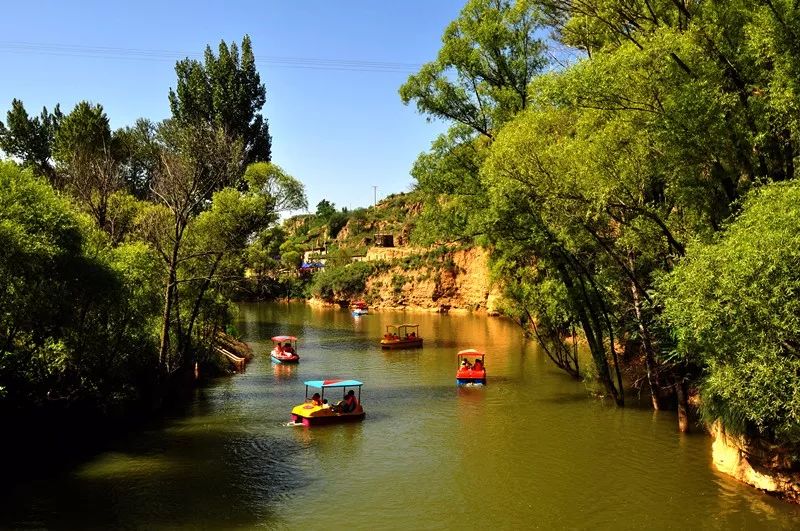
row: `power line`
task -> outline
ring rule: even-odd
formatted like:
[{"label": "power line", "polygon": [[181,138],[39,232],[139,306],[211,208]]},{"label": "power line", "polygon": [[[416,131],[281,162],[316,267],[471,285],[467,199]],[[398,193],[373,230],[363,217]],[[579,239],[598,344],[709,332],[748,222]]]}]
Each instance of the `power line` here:
[{"label": "power line", "polygon": [[[106,59],[118,59],[152,61],[177,61],[185,58],[202,59],[205,54],[194,52],[183,52],[168,50],[127,48],[13,41],[0,41],[0,53],[31,55],[44,55]],[[335,59],[274,56],[260,56],[255,63],[278,68],[294,68],[298,69],[401,73],[408,74],[418,71],[422,64],[413,63],[378,61],[339,58]]]}]

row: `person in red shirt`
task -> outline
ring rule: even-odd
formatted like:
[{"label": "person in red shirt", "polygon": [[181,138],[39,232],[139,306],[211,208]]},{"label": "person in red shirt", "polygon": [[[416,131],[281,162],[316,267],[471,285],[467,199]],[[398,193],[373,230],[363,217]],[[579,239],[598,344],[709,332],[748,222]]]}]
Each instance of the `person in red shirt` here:
[{"label": "person in red shirt", "polygon": [[353,412],[357,409],[358,405],[358,401],[356,397],[355,398],[355,393],[351,388],[348,392],[340,406],[340,411],[344,413],[348,413]]}]

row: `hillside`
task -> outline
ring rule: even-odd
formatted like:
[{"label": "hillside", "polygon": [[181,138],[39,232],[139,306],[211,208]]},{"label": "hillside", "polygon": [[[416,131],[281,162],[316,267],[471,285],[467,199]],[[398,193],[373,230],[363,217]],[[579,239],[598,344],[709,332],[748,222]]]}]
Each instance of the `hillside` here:
[{"label": "hillside", "polygon": [[289,219],[284,225],[290,240],[297,242],[304,257],[314,264],[324,264],[324,269],[308,271],[308,293],[315,304],[343,304],[362,297],[374,307],[411,308],[437,311],[462,310],[497,312],[498,290],[492,288],[488,263],[488,254],[484,249],[449,246],[425,247],[414,244],[415,221],[422,210],[421,196],[414,192],[390,195],[373,207],[352,211],[326,212]]}]

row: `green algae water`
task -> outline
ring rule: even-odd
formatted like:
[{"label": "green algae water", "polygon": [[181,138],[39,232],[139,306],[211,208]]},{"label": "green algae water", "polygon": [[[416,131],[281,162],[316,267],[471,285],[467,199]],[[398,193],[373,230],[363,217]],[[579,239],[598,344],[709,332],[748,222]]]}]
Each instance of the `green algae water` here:
[{"label": "green algae water", "polygon": [[[702,434],[678,435],[674,412],[656,413],[635,403],[623,409],[589,397],[585,386],[563,375],[512,323],[502,318],[380,311],[357,319],[346,310],[276,304],[241,304],[237,328],[257,354],[245,374],[218,380],[197,392],[188,407],[152,428],[131,435],[104,451],[52,476],[20,483],[0,501],[0,528],[139,529],[412,529],[517,528],[648,529],[788,529],[800,526],[800,507],[787,505],[712,470],[710,438]],[[368,416],[363,423],[307,428],[287,425],[291,407],[303,399],[305,380],[339,377],[364,381],[362,401]],[[456,389],[456,351],[467,348],[485,349],[489,384],[484,388]],[[422,350],[381,351],[377,343],[387,324],[418,322],[426,344]],[[297,366],[274,365],[269,361],[270,337],[279,334],[298,335],[301,361]]]}]

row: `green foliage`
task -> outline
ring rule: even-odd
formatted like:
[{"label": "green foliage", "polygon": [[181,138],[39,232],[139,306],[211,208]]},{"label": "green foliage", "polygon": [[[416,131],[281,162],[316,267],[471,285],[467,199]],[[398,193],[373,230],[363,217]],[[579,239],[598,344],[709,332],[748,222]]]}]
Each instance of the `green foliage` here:
[{"label": "green foliage", "polygon": [[251,191],[256,192],[265,197],[269,197],[271,201],[270,209],[276,212],[303,209],[307,208],[307,201],[303,184],[287,173],[280,167],[274,164],[266,162],[256,162],[248,166],[244,174],[244,179]]},{"label": "green foliage", "polygon": [[[711,240],[727,219],[739,215],[741,198],[763,184],[794,179],[800,132],[797,109],[800,63],[794,27],[800,19],[797,2],[635,2],[624,5],[612,0],[588,0],[584,2],[471,2],[446,32],[438,59],[414,75],[401,89],[401,96],[430,116],[448,120],[454,125],[416,163],[413,173],[426,204],[414,237],[422,241],[465,240],[489,242],[496,274],[506,289],[510,315],[533,328],[539,339],[556,346],[577,326],[584,332],[599,376],[610,394],[623,401],[614,345],[619,341],[640,344],[654,403],[673,382],[685,382],[698,359],[672,353],[675,340],[667,323],[659,318],[664,300],[654,296],[657,278],[669,272],[686,252],[686,242]],[[487,82],[481,75],[489,65],[502,65],[503,52],[494,46],[513,34],[519,43],[524,24],[506,24],[512,19],[548,25],[554,39],[580,53],[562,68],[527,79],[524,94],[514,90],[518,76]],[[796,415],[783,396],[770,396],[780,413],[726,408],[731,425],[742,419],[774,423]],[[755,393],[772,378],[741,359],[724,369],[741,380],[741,391]],[[736,389],[719,371],[704,381],[710,410],[718,411],[722,389]],[[690,334],[689,317],[702,318],[707,308],[684,308],[683,331]],[[743,335],[760,337],[771,328],[759,321]],[[686,289],[703,293],[702,284],[718,278],[713,272]],[[729,319],[743,319],[747,309],[727,308]],[[542,54],[540,43],[531,47],[531,61]],[[779,437],[795,437],[785,425]],[[526,71],[540,73],[543,62]],[[719,335],[708,343],[726,344]]]},{"label": "green foliage", "polygon": [[53,146],[53,156],[57,162],[68,164],[77,158],[84,158],[97,157],[112,150],[112,135],[108,118],[103,109],[102,105],[80,101],[73,110],[60,121],[60,125],[54,137]]},{"label": "green foliage", "polygon": [[[106,411],[142,398],[154,398],[171,372],[187,369],[213,355],[212,344],[233,314],[230,300],[248,266],[296,268],[301,256],[296,248],[279,250],[287,238],[275,225],[280,211],[307,207],[303,185],[269,160],[270,142],[266,123],[260,113],[266,94],[257,72],[249,38],[245,37],[240,48],[221,44],[217,57],[208,50],[203,63],[188,60],[177,63],[178,87],[169,93],[173,117],[158,124],[142,119],[131,126],[113,132],[102,106],[82,101],[66,116],[45,109],[39,117],[29,117],[21,101],[14,100],[5,124],[0,124],[0,150],[22,161],[29,171],[7,162],[0,164],[0,243],[5,251],[0,258],[0,409],[16,407],[79,407]],[[288,273],[279,281],[293,289],[296,279]],[[48,178],[50,185],[33,177],[33,173]]]},{"label": "green foliage", "polygon": [[177,85],[175,90],[170,89],[169,98],[173,119],[184,125],[201,123],[224,130],[228,134],[242,141],[243,147],[242,169],[253,162],[269,162],[271,158],[271,140],[267,122],[260,112],[266,100],[266,90],[256,69],[250,36],[245,35],[241,44],[241,53],[236,43],[228,45],[222,40],[215,56],[210,46],[206,48],[204,61],[185,59],[176,63]]},{"label": "green foliage", "polygon": [[463,124],[482,135],[492,136],[494,131],[515,114],[526,107],[528,97],[527,86],[533,76],[545,67],[544,44],[537,34],[544,21],[534,1],[523,0],[511,1],[469,0],[458,17],[447,27],[442,38],[443,44],[435,61],[426,64],[399,89],[403,103],[415,102],[419,111],[434,117]]},{"label": "green foliage", "polygon": [[323,199],[317,204],[316,209],[315,215],[319,218],[324,221],[328,221],[332,215],[337,211],[334,204],[327,200]]},{"label": "green foliage", "polygon": [[6,123],[0,122],[0,149],[7,154],[19,158],[26,165],[32,167],[37,174],[45,176],[51,179],[55,178],[55,172],[51,162],[52,154],[52,146],[55,134],[62,118],[62,114],[57,104],[52,114],[44,107],[39,117],[30,118],[21,100],[14,99],[7,114]]},{"label": "green foliage", "polygon": [[665,317],[672,327],[680,356],[706,369],[702,384],[703,410],[708,419],[722,418],[727,428],[741,432],[757,433],[773,439],[800,443],[800,356],[800,269],[800,185],[794,181],[764,187],[748,196],[739,217],[712,243],[696,243],[690,247],[686,259],[659,285],[665,307]]},{"label": "green foliage", "polygon": [[159,308],[158,288],[159,278],[153,253],[141,243],[109,249],[106,239],[66,200],[56,194],[48,185],[10,163],[3,163],[0,167],[0,243],[5,251],[0,259],[0,385],[4,390],[1,407],[25,405],[31,407],[53,400],[67,405],[79,401],[90,407],[102,409],[139,398],[138,382],[155,373],[156,363],[153,327]]},{"label": "green foliage", "polygon": [[426,64],[399,89],[403,103],[415,102],[419,111],[433,118],[444,119],[453,124],[449,131],[435,140],[430,151],[421,155],[415,163],[412,173],[425,200],[425,207],[414,234],[416,240],[426,245],[439,241],[472,241],[486,233],[487,213],[487,190],[478,175],[488,147],[501,127],[529,105],[528,83],[547,66],[544,43],[539,36],[545,20],[537,2],[526,0],[509,1],[469,0],[456,19],[446,29],[442,38],[443,44],[435,61]]},{"label": "green foliage", "polygon": [[348,300],[362,293],[365,289],[367,280],[373,272],[373,265],[368,262],[353,262],[345,265],[329,266],[314,275],[311,287],[312,294],[327,301],[335,301]]},{"label": "green foliage", "polygon": [[391,280],[391,284],[392,290],[395,295],[399,295],[402,291],[405,284],[406,284],[407,280],[405,276],[400,274],[394,274]]},{"label": "green foliage", "polygon": [[120,171],[130,193],[141,200],[149,197],[152,179],[158,168],[160,161],[159,140],[157,134],[157,126],[149,120],[140,117],[133,126],[120,129],[114,132],[114,140],[117,153]]}]

